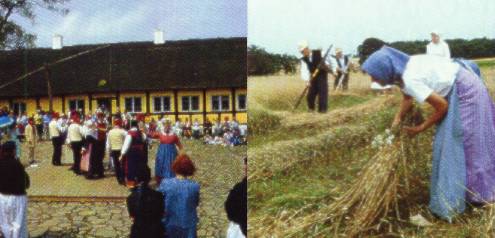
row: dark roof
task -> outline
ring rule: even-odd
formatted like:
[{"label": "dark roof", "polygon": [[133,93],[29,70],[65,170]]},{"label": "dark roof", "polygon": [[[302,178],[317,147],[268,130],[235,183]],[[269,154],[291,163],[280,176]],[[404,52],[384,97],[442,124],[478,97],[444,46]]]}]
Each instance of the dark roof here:
[{"label": "dark roof", "polygon": [[[59,64],[50,67],[53,95],[126,91],[162,90],[171,89],[195,89],[218,88],[247,87],[246,66],[246,38],[218,38],[196,40],[168,41],[164,44],[156,45],[151,42],[140,42],[112,43],[107,47]],[[58,50],[53,50],[49,48],[38,48],[26,50],[0,51],[0,84],[11,81],[48,63],[52,63],[65,57],[106,45],[88,45],[68,46]],[[47,84],[42,71],[0,90],[0,97],[19,96],[47,96]],[[105,85],[100,84],[104,79]]]}]

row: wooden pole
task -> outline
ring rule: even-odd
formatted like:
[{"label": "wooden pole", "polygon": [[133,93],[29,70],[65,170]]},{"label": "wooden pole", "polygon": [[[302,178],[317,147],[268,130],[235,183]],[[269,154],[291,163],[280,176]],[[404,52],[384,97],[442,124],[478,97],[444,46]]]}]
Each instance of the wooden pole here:
[{"label": "wooden pole", "polygon": [[49,99],[49,112],[53,112],[53,98],[51,84],[50,75],[50,71],[47,64],[45,64],[44,67],[44,73],[47,84],[47,92]]},{"label": "wooden pole", "polygon": [[82,52],[75,54],[65,58],[61,59],[49,64],[44,64],[46,65],[42,66],[35,70],[21,76],[13,80],[0,85],[0,89],[2,89],[12,84],[28,77],[45,69],[47,65],[52,66],[68,61],[83,55],[102,49],[109,47],[111,45],[106,45],[99,47]]}]

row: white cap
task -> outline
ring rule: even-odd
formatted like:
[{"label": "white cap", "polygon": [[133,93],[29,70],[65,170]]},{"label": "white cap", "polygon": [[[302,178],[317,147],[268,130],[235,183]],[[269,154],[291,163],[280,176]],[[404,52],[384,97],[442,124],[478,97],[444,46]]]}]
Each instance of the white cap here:
[{"label": "white cap", "polygon": [[303,51],[304,49],[309,47],[308,42],[306,40],[302,40],[304,41],[299,42],[298,47],[299,52]]},{"label": "white cap", "polygon": [[432,30],[431,33],[432,34],[439,36],[440,36],[440,35],[439,31],[435,30]]}]

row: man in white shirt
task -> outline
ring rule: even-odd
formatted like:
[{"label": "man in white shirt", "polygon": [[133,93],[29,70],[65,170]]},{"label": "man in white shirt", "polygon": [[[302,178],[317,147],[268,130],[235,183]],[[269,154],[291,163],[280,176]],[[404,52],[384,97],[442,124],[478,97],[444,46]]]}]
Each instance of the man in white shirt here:
[{"label": "man in white shirt", "polygon": [[49,124],[48,127],[49,135],[52,141],[53,149],[52,160],[52,164],[56,166],[60,166],[61,164],[61,159],[63,140],[61,133],[62,128],[59,126],[62,125],[58,123],[59,118],[59,114],[57,113],[53,113],[52,119]]},{"label": "man in white shirt", "polygon": [[83,140],[85,136],[84,133],[82,126],[81,127],[80,122],[79,115],[78,117],[77,114],[73,116],[72,122],[68,128],[67,145],[68,143],[71,148],[73,153],[74,164],[71,168],[75,174],[79,175],[81,174],[80,170],[81,152],[83,144]]},{"label": "man in white shirt", "polygon": [[[340,83],[343,89],[345,92],[348,88],[348,84],[349,78],[348,69],[350,65],[349,58],[348,56],[343,54],[343,52],[341,48],[336,48],[335,53],[336,53],[334,57],[332,57],[334,61],[333,66],[335,66],[336,67],[332,68],[334,74],[336,74],[335,80],[334,83],[334,90],[336,90]],[[342,82],[339,81],[341,80]]]},{"label": "man in white shirt", "polygon": [[431,31],[431,42],[427,45],[426,50],[426,54],[431,55],[436,55],[441,57],[450,58],[450,52],[448,44],[444,41],[440,39],[439,33],[437,31],[433,31],[432,33]]},{"label": "man in white shirt", "polygon": [[121,164],[119,160],[126,135],[127,135],[127,131],[122,128],[122,120],[118,118],[114,120],[114,124],[113,128],[109,132],[107,138],[106,144],[107,152],[112,160],[114,164],[115,171],[117,180],[120,185],[125,185],[124,167]]},{"label": "man in white shirt", "polygon": [[307,96],[307,101],[309,110],[314,111],[315,109],[315,102],[318,95],[318,112],[323,113],[327,111],[328,105],[328,73],[332,67],[330,62],[326,58],[322,68],[320,66],[319,72],[313,80],[311,75],[316,71],[320,64],[320,61],[323,60],[320,50],[311,51],[307,42],[304,41],[299,44],[298,49],[302,55],[301,62],[301,67],[300,69],[301,77],[306,83],[309,88]]}]

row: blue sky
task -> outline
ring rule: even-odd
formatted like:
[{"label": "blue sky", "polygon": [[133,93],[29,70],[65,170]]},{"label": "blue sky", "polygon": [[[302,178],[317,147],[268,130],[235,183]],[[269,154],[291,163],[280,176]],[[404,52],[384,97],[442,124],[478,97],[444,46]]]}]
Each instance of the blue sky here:
[{"label": "blue sky", "polygon": [[302,40],[307,40],[312,47],[320,47],[325,48],[332,43],[336,46],[343,48],[345,53],[355,53],[358,45],[367,37],[377,37],[389,42],[401,40],[422,40],[431,38],[429,34],[432,30],[439,31],[444,39],[459,38],[469,39],[481,37],[495,38],[495,0],[305,0],[248,0],[248,42],[263,47],[269,51],[279,53],[297,54],[297,44]]},{"label": "blue sky", "polygon": [[235,37],[247,37],[247,5],[246,0],[217,0],[211,1],[197,0],[72,0],[65,6],[71,11],[65,16],[42,9],[36,9],[36,19],[34,23],[18,18],[14,18],[29,32],[37,35],[36,46],[41,47],[50,47],[52,36],[57,33],[64,37],[64,45],[86,44],[135,41],[152,41],[154,29],[163,29],[166,40],[174,40],[198,38]]}]

